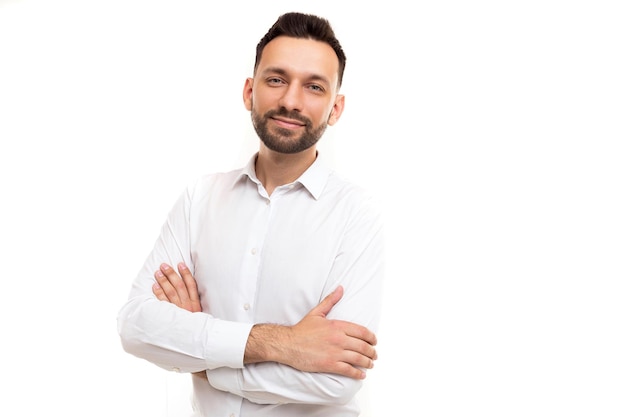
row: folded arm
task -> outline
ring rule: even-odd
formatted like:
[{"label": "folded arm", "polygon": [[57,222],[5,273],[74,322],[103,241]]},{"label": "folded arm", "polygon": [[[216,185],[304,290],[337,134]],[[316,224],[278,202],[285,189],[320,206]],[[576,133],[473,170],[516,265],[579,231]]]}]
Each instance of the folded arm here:
[{"label": "folded arm", "polygon": [[177,201],[170,212],[154,246],[132,284],[128,298],[117,315],[118,332],[125,351],[165,369],[181,372],[194,372],[221,367],[242,368],[245,346],[252,324],[219,319],[209,314],[196,312],[197,308],[188,310],[178,307],[174,304],[161,302],[153,295],[154,273],[164,261],[173,266],[182,261],[191,267],[194,265],[191,258],[189,216],[192,199],[193,189],[188,189]]},{"label": "folded arm", "polygon": [[[255,324],[250,331],[245,348],[244,363],[249,364],[265,362],[274,362],[283,364],[304,372],[330,373],[356,379],[366,378],[363,368],[373,368],[373,362],[377,357],[375,348],[376,342],[376,335],[364,326],[341,320],[331,320],[326,317],[343,296],[343,287],[338,287],[296,324],[292,326],[272,324]],[[155,275],[156,282],[153,287],[154,294],[160,301],[166,301],[191,312],[202,311],[196,282],[191,273],[184,263],[179,263],[177,272],[169,265],[163,263]]]}]

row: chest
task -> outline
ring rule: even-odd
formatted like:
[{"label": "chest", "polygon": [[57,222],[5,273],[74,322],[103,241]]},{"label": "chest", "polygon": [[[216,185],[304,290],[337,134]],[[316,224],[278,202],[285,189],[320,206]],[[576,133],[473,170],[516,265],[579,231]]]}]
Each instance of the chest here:
[{"label": "chest", "polygon": [[271,201],[261,198],[250,201],[224,201],[217,206],[211,207],[189,225],[193,231],[191,244],[196,276],[204,310],[219,318],[240,321],[294,323],[318,303],[329,284],[328,280],[336,257],[340,255],[341,240],[346,221],[345,213],[314,201],[293,200],[288,198]]}]

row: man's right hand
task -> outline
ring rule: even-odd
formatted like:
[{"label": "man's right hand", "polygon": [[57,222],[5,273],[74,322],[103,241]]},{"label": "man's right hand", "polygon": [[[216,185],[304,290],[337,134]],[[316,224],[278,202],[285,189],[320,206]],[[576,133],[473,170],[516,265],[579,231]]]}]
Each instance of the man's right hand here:
[{"label": "man's right hand", "polygon": [[354,323],[338,320],[330,320],[325,317],[343,296],[343,287],[338,287],[294,326],[284,326],[268,324],[258,324],[253,327],[249,337],[244,357],[244,363],[271,361],[282,363],[307,372],[324,372],[337,374],[357,379],[364,379],[366,375],[362,368],[370,369],[377,358],[375,347],[377,340],[375,334],[365,327]]}]

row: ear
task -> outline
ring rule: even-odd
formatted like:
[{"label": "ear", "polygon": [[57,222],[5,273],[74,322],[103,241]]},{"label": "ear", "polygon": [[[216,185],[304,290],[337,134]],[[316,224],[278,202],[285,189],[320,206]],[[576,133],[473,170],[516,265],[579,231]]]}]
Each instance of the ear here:
[{"label": "ear", "polygon": [[248,111],[252,111],[252,106],[253,84],[253,78],[247,78],[244,85],[243,92],[243,101],[245,106]]},{"label": "ear", "polygon": [[328,125],[332,126],[338,121],[344,109],[345,99],[344,95],[338,94],[328,119]]}]

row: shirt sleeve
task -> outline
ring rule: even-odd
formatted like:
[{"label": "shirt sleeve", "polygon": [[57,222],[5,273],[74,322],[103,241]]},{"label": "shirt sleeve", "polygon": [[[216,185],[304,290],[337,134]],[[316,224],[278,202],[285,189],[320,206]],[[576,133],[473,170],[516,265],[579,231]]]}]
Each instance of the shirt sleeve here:
[{"label": "shirt sleeve", "polygon": [[242,368],[245,347],[252,324],[233,322],[217,319],[208,314],[200,312],[192,313],[167,302],[160,301],[152,294],[152,286],[155,282],[154,275],[161,263],[165,262],[175,267],[182,260],[194,271],[190,253],[189,214],[194,187],[189,187],[180,197],[171,210],[152,251],[132,284],[128,299],[119,312],[117,317],[118,329],[123,348],[129,353],[149,361],[165,369],[183,372],[194,372],[221,367]]},{"label": "shirt sleeve", "polygon": [[[329,318],[351,321],[365,326],[377,333],[382,307],[382,291],[384,272],[384,239],[380,213],[367,203],[351,218],[327,282],[326,295],[340,285],[344,286],[344,296],[328,315]],[[300,403],[313,404],[342,404],[350,401],[362,386],[363,381],[332,374],[302,372],[282,364],[267,362],[247,365],[241,369],[215,369],[207,371],[207,377],[213,387],[236,394],[256,403],[265,404]]]}]

